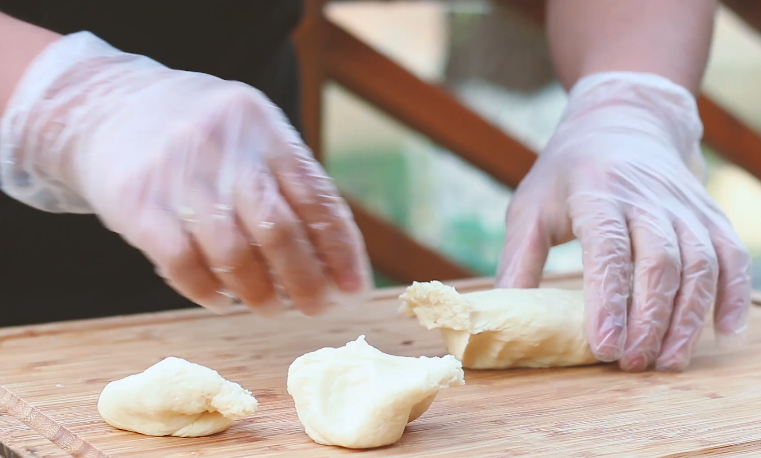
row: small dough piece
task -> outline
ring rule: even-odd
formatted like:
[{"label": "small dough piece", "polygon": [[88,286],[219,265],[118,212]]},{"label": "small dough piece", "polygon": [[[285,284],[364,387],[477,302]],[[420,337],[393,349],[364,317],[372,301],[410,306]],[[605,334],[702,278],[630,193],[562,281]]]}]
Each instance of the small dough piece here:
[{"label": "small dough piece", "polygon": [[106,422],[116,428],[152,436],[197,437],[211,435],[228,429],[235,421],[256,411],[258,403],[254,396],[238,384],[226,380],[214,370],[176,357],[169,357],[140,373],[109,383],[101,393],[98,404],[99,413]]},{"label": "small dough piece", "polygon": [[414,282],[400,297],[402,304],[400,312],[411,317],[417,317],[421,324],[430,330],[439,327],[448,351],[463,363],[463,367],[471,369],[540,368],[562,366],[573,366],[594,364],[598,362],[592,353],[585,335],[584,318],[584,291],[545,288],[533,289],[519,289],[515,288],[497,289],[461,294],[453,287],[434,281],[424,283]]},{"label": "small dough piece", "polygon": [[440,357],[407,357],[388,355],[371,346],[362,337],[339,348],[324,348],[301,356],[292,363],[288,371],[287,390],[294,400],[299,418],[310,438],[320,444],[359,449],[373,448],[393,444],[400,439],[407,424],[421,416],[430,406],[440,389],[464,384],[464,375],[461,364],[451,355]]}]

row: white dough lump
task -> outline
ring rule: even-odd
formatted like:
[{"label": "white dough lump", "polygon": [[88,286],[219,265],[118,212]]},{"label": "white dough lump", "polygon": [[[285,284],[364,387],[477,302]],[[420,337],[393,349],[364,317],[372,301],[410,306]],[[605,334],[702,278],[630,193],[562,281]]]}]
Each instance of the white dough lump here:
[{"label": "white dough lump", "polygon": [[140,373],[109,383],[101,393],[98,404],[99,413],[107,423],[116,428],[152,436],[197,437],[211,435],[228,429],[236,419],[240,419],[256,411],[258,403],[254,396],[238,384],[226,380],[214,370],[179,358],[169,357]]},{"label": "white dough lump", "polygon": [[421,416],[430,406],[440,389],[464,384],[464,375],[461,363],[449,354],[443,357],[407,357],[388,355],[371,346],[362,337],[339,348],[324,348],[297,358],[288,370],[287,390],[294,400],[299,418],[310,438],[320,444],[365,449],[393,444],[400,439],[407,424]]},{"label": "white dough lump", "polygon": [[455,288],[434,281],[425,283],[414,282],[400,297],[402,301],[400,312],[411,317],[417,317],[420,323],[429,330],[439,328],[448,350],[468,369],[536,368],[585,365],[598,363],[589,348],[584,325],[584,296],[582,291],[543,288],[535,289],[495,289],[462,294],[458,293]]}]

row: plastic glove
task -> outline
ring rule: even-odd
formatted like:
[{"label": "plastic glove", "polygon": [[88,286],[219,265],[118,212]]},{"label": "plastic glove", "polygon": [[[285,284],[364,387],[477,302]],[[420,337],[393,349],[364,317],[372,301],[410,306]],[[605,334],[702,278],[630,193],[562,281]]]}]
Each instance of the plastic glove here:
[{"label": "plastic glove", "polygon": [[685,89],[655,75],[628,73],[604,73],[585,77],[570,92],[568,108],[554,136],[516,192],[507,213],[507,233],[498,276],[498,286],[537,287],[549,247],[579,238],[583,252],[587,334],[591,349],[600,361],[618,361],[623,370],[644,370],[654,362],[658,370],[682,370],[688,366],[691,353],[713,303],[715,328],[720,343],[739,340],[745,331],[751,291],[750,257],[728,220],[701,184],[705,169],[699,147],[702,129],[694,97]]},{"label": "plastic glove", "polygon": [[362,237],[345,202],[282,113],[262,93],[242,83],[228,82],[208,75],[171,70],[147,58],[118,51],[88,32],[66,36],[46,48],[32,63],[17,86],[0,123],[0,153],[3,189],[11,196],[34,207],[51,212],[95,212],[107,226],[146,254],[171,286],[192,300],[216,311],[224,311],[236,297],[258,311],[267,312],[279,308],[278,292],[283,293],[304,313],[316,313],[345,294],[362,293],[371,283]]}]

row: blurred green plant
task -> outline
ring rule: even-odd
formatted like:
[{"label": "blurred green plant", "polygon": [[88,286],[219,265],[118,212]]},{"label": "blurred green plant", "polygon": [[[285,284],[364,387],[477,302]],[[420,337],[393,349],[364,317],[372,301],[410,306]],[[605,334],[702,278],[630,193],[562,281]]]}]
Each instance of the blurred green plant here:
[{"label": "blurred green plant", "polygon": [[[370,210],[404,229],[408,229],[410,222],[410,207],[409,203],[410,185],[409,167],[400,151],[365,151],[356,154],[328,155],[326,162],[326,169],[335,180],[342,191],[347,193]],[[373,274],[375,286],[379,288],[399,285],[397,282],[374,270]]]},{"label": "blurred green plant", "polygon": [[370,209],[403,229],[408,229],[410,222],[410,207],[409,202],[411,177],[408,165],[402,153],[398,151],[364,151],[359,153],[332,156],[328,155],[326,162],[326,168],[328,172],[335,180],[342,191],[347,193]]},{"label": "blurred green plant", "polygon": [[448,222],[443,239],[439,244],[439,249],[452,259],[473,270],[477,273],[484,276],[494,275],[497,268],[498,254],[503,241],[504,231],[490,231],[480,220],[462,215],[456,219]]},{"label": "blurred green plant", "polygon": [[[379,150],[350,154],[329,156],[325,167],[341,189],[366,207],[409,233],[413,223],[412,212],[421,209],[414,209],[410,199],[411,185],[416,173],[423,173],[413,171],[405,157],[401,151]],[[497,255],[502,243],[503,231],[491,231],[474,216],[464,214],[442,223],[444,227],[441,239],[428,241],[428,245],[450,258],[483,275],[493,275],[496,269]],[[377,287],[397,285],[394,281],[377,272],[374,277]]]},{"label": "blurred green plant", "polygon": [[403,286],[399,283],[387,277],[381,273],[374,269],[373,273],[374,283],[376,288],[380,288],[396,286]]}]

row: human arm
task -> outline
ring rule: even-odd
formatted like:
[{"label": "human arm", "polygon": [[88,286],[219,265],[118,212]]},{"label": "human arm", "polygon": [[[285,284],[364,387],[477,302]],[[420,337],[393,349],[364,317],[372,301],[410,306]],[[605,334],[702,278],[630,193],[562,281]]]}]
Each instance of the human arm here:
[{"label": "human arm", "polygon": [[[360,294],[370,285],[362,239],[344,201],[282,112],[259,91],[244,84],[221,80],[209,75],[171,70],[145,57],[123,53],[87,32],[52,38],[25,54],[9,48],[2,51],[11,57],[20,55],[19,76],[12,85],[0,122],[0,186],[11,197],[42,210],[56,212],[95,213],[107,227],[141,250],[171,286],[195,302],[219,310],[231,304],[233,295],[259,312],[279,307],[278,293],[286,293],[297,308],[312,315],[344,294]],[[20,40],[24,33],[46,35],[41,30],[10,18],[7,39]]]},{"label": "human arm", "polygon": [[688,89],[694,94],[698,92],[705,69],[713,33],[714,17],[717,6],[717,0],[641,0],[635,1],[575,0],[549,0],[547,6],[547,31],[556,72],[562,84],[569,90],[582,76],[609,71],[648,73],[656,74]]},{"label": "human arm", "polygon": [[637,2],[610,2],[602,0],[550,1],[548,16],[554,58],[561,80],[570,90],[568,107],[558,128],[528,176],[520,185],[508,210],[506,239],[498,276],[499,286],[536,287],[550,247],[578,238],[582,246],[586,295],[587,333],[593,353],[602,361],[616,361],[624,370],[642,370],[653,364],[660,370],[679,370],[687,368],[696,339],[715,300],[715,329],[720,342],[736,341],[744,334],[750,293],[750,258],[731,225],[700,182],[705,172],[700,149],[702,128],[694,95],[698,90],[709,45],[716,1],[652,0]]},{"label": "human arm", "polygon": [[13,90],[20,79],[24,71],[36,56],[46,47],[61,36],[53,32],[16,19],[0,12],[0,70],[0,115],[4,109]]}]

